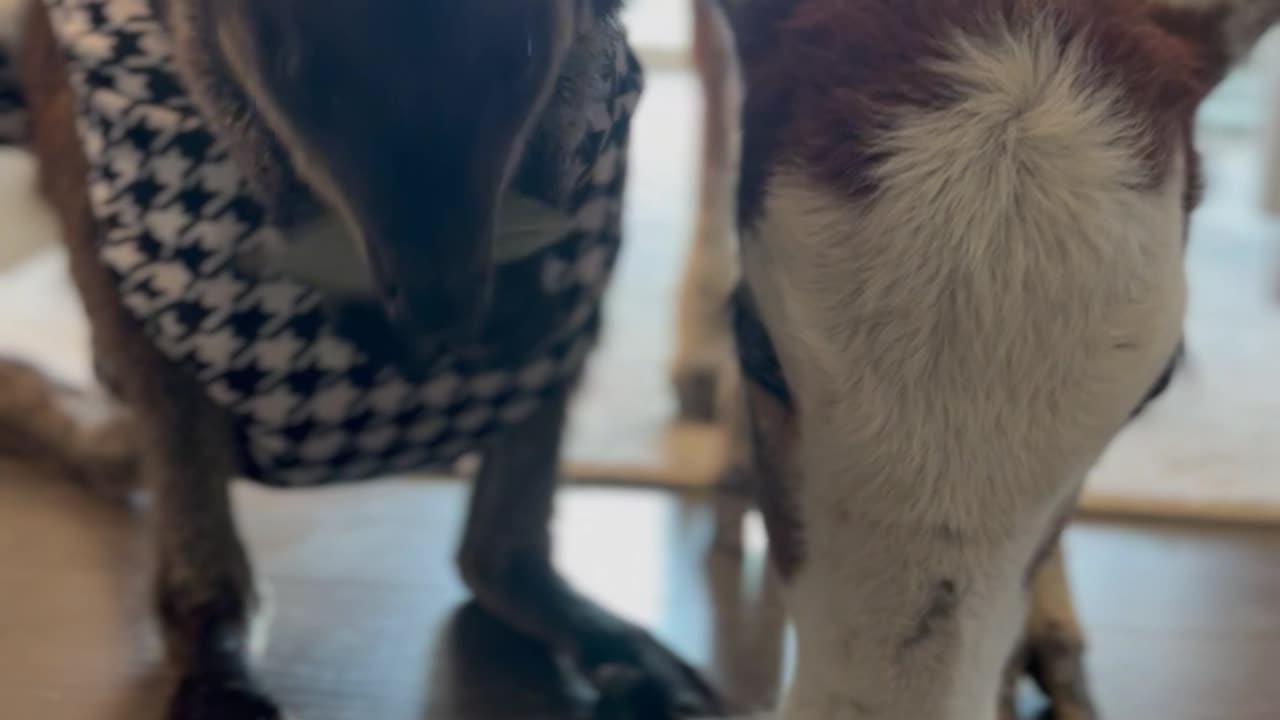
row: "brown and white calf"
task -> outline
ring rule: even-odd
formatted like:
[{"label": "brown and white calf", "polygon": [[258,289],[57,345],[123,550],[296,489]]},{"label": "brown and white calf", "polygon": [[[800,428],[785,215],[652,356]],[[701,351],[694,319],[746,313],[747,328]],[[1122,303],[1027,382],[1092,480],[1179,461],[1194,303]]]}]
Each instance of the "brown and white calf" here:
[{"label": "brown and white calf", "polygon": [[[1029,579],[1048,554],[1032,622],[1072,617],[1054,542],[1091,466],[1125,423],[1168,378],[1181,344],[1185,296],[1183,249],[1200,185],[1191,127],[1198,104],[1280,16],[1278,0],[723,0],[743,86],[741,164],[736,206],[741,282],[734,299],[733,323],[744,384],[758,494],[798,638],[797,668],[779,713],[787,720],[983,720],[997,716],[1003,672],[1028,616]],[[675,375],[686,398],[708,386],[705,336],[686,331]],[[722,288],[731,269],[709,263],[733,230],[698,237],[688,288]],[[1078,687],[1058,687],[1056,717],[1090,717]],[[709,328],[708,293],[686,293],[686,317]],[[711,189],[740,159],[709,148]],[[709,98],[733,103],[733,88]]]}]

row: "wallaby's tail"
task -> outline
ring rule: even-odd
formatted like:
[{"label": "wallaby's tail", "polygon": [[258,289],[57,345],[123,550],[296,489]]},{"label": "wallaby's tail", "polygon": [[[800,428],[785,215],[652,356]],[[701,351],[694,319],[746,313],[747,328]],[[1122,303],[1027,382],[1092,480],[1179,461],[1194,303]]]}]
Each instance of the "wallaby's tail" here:
[{"label": "wallaby's tail", "polygon": [[0,356],[0,459],[17,461],[52,470],[100,494],[117,499],[128,498],[140,484],[139,439],[135,422],[126,409],[103,394],[72,388],[20,360]]},{"label": "wallaby's tail", "polygon": [[704,113],[701,179],[697,221],[681,288],[678,324],[678,344],[674,375],[682,418],[708,421],[723,415],[724,366],[732,363],[727,304],[738,277],[736,237],[736,199],[740,150],[740,119],[741,89],[733,38],[719,0],[691,0],[694,22],[693,57],[703,91]]},{"label": "wallaby's tail", "polygon": [[[139,438],[132,414],[101,391],[73,388],[21,360],[0,355],[0,460],[12,460],[55,471],[95,491],[114,498],[127,498],[140,485]],[[27,121],[19,74],[21,30],[26,12],[42,10],[33,0],[0,0],[0,145],[24,143]]]}]

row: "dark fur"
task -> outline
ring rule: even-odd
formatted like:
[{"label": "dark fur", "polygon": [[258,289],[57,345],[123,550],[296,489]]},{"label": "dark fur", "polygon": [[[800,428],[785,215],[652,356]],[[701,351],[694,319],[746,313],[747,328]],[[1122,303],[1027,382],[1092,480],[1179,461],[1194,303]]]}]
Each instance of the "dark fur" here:
[{"label": "dark fur", "polygon": [[[739,6],[730,2],[744,73],[750,79],[745,106],[743,174],[740,193],[740,216],[747,225],[757,216],[768,169],[792,156],[801,159],[825,181],[852,194],[867,195],[876,189],[868,171],[879,159],[867,153],[868,139],[891,120],[880,113],[944,106],[954,94],[945,81],[921,62],[942,53],[942,30],[951,27],[980,32],[995,17],[1027,18],[1036,0],[1003,0],[975,3],[970,0],[911,0],[894,4],[891,13],[876,3],[815,0],[761,0]],[[1055,3],[1035,15],[1052,12],[1066,42],[1081,33],[1093,34],[1099,68],[1115,68],[1112,76],[1126,89],[1125,102],[1154,125],[1153,143],[1143,151],[1150,162],[1152,185],[1163,179],[1171,148],[1188,142],[1191,117],[1198,102],[1226,70],[1225,55],[1207,56],[1192,43],[1149,19],[1143,3],[1087,0],[1074,3]],[[1157,18],[1175,30],[1193,30],[1205,38],[1212,24],[1195,14],[1164,11]]]},{"label": "dark fur", "polygon": [[[284,714],[254,680],[248,660],[249,626],[259,603],[250,564],[235,527],[226,487],[239,465],[232,423],[187,373],[160,354],[121,304],[115,282],[98,258],[98,235],[87,192],[87,168],[74,127],[74,97],[46,14],[38,7],[26,16],[22,63],[34,148],[41,165],[40,188],[59,216],[74,278],[88,312],[98,366],[109,370],[121,400],[130,409],[142,478],[151,495],[158,560],[155,600],[168,651],[180,681],[167,713],[172,720],[278,718]],[[658,700],[659,716],[683,709],[713,713],[719,706],[711,689],[685,664],[644,632],[576,593],[552,568],[548,531],[568,389],[533,418],[498,437],[485,453],[460,560],[464,577],[485,609],[569,656],[593,681],[619,669],[639,681],[631,686]],[[335,200],[307,185],[296,163],[300,150],[269,127],[208,33],[219,24],[189,24],[214,12],[244,12],[217,22],[245,23],[241,31],[268,33],[267,13],[306,6],[309,20],[335,32],[351,23],[400,21],[385,2],[376,13],[368,3],[210,2],[172,0],[163,6],[175,33],[191,86],[242,159],[255,184],[283,219],[310,211],[313,202]],[[485,87],[474,87],[470,96],[455,82],[457,107],[378,105],[366,121],[324,129],[332,143],[379,153],[381,136],[411,152],[402,171],[373,164],[358,167],[369,193],[385,191],[368,223],[410,223],[396,232],[452,226],[459,214],[432,193],[406,197],[400,173],[428,173],[423,166],[444,159],[455,165],[493,165],[493,156],[521,155],[527,139],[473,120]],[[594,51],[603,36],[618,32],[612,14],[618,3],[608,0],[590,6],[608,13],[579,28],[562,63],[545,69],[556,74],[555,92],[530,124],[531,162],[504,171],[492,191],[504,188],[512,171],[520,187],[552,194],[570,183],[556,174],[562,149],[575,146],[576,111],[594,75]],[[434,29],[435,47],[412,49],[445,60],[479,50],[457,45],[510,20],[513,28],[543,33],[542,25],[522,26],[528,15],[502,16],[499,3],[431,3],[414,5],[470,26]],[[449,83],[423,68],[405,69],[394,52],[417,40],[412,26],[395,26],[386,37],[387,47],[356,47],[368,73],[386,84],[381,92],[413,91],[418,83]],[[479,132],[472,146],[447,148],[427,131],[416,146],[414,127],[432,128],[457,140],[459,133]],[[336,153],[309,160],[351,170],[360,159]],[[522,5],[529,12],[559,2],[585,13],[587,0],[542,0]],[[491,189],[471,187],[459,201],[489,203]],[[342,92],[357,92],[352,78],[330,78]],[[500,97],[494,112],[521,112]],[[340,7],[360,8],[361,19],[337,12]],[[302,111],[315,97],[289,99]],[[317,39],[307,31],[283,44]],[[430,189],[439,179],[413,177]],[[487,50],[471,57],[481,63],[492,57]],[[304,89],[321,78],[298,77]]]}]

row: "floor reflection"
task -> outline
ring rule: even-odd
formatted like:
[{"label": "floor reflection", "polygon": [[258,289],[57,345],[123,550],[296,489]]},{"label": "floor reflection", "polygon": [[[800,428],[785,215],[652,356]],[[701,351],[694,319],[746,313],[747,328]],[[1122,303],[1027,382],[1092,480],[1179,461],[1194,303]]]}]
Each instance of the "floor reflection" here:
[{"label": "floor reflection", "polygon": [[[592,694],[579,682],[565,676],[543,649],[513,634],[470,606],[453,565],[466,488],[453,483],[397,482],[299,495],[237,492],[241,523],[258,565],[272,586],[276,609],[271,648],[261,665],[265,681],[301,720],[579,720]],[[1280,688],[1267,673],[1280,662],[1280,565],[1280,533],[1259,531],[1089,524],[1072,529],[1068,542],[1076,593],[1091,645],[1088,663],[1106,717],[1176,720],[1271,720],[1280,708]],[[103,510],[52,481],[22,480],[0,473],[0,717],[58,720],[153,720],[169,691],[150,621],[141,517]],[[752,709],[772,704],[792,659],[784,612],[760,542],[749,535],[742,557],[710,550],[712,510],[703,502],[654,491],[569,488],[557,520],[558,562],[592,596],[640,621],[677,648],[740,705]]]}]

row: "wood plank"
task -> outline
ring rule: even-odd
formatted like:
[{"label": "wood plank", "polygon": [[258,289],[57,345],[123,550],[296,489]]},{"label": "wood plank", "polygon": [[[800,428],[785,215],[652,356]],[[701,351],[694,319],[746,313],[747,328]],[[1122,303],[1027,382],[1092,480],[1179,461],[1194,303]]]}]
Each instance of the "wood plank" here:
[{"label": "wood plank", "polygon": [[[584,710],[582,690],[561,677],[546,654],[469,609],[452,564],[467,489],[459,483],[391,481],[365,487],[281,493],[240,486],[236,495],[240,518],[260,572],[268,579],[276,608],[271,647],[262,665],[268,684],[305,720],[566,720]],[[1257,720],[1280,717],[1280,686],[1273,680],[1280,653],[1280,532],[1262,530],[1080,523],[1069,534],[1069,564],[1091,644],[1090,668],[1106,717],[1172,720]],[[58,481],[0,467],[0,717],[58,720],[153,720],[168,688],[146,596],[148,553],[142,516],[104,507]],[[588,592],[659,633],[743,703],[771,703],[790,664],[789,641],[778,597],[759,547],[751,544],[744,560],[706,553],[712,509],[706,502],[665,492],[611,488],[573,488],[564,493],[556,527],[558,563]]]}]

